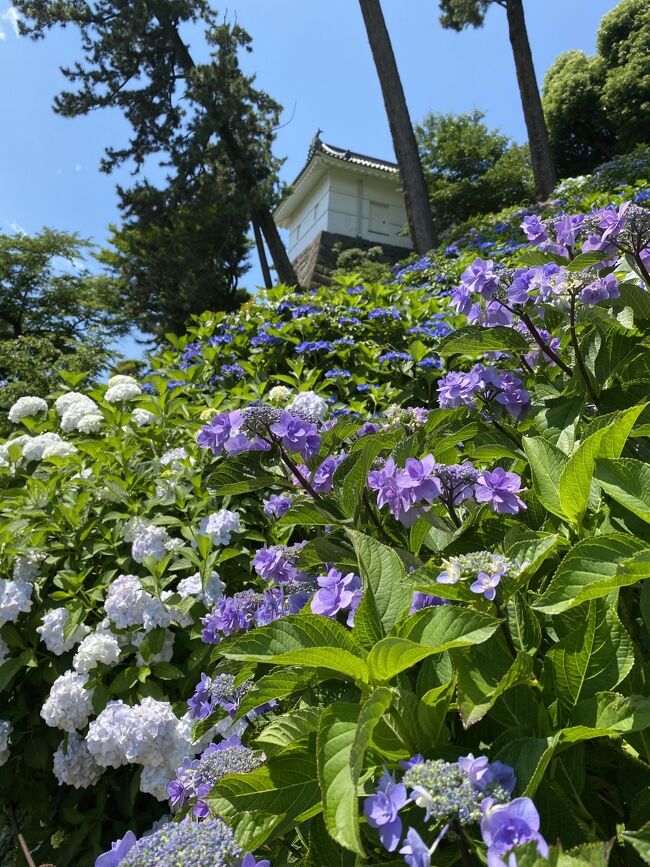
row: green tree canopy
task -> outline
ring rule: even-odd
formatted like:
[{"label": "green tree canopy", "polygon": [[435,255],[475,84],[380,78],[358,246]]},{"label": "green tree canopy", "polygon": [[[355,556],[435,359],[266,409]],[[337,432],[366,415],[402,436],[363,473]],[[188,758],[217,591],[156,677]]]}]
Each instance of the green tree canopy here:
[{"label": "green tree canopy", "polygon": [[438,232],[473,215],[497,211],[506,206],[534,200],[534,189],[529,157],[527,148],[517,145],[497,130],[490,130],[483,121],[484,113],[476,110],[470,113],[457,115],[430,113],[415,129],[431,202],[435,227]]},{"label": "green tree canopy", "polygon": [[77,235],[46,228],[34,236],[22,234],[0,235],[0,406],[5,408],[23,394],[45,395],[59,379],[58,370],[85,371],[95,377],[114,355],[107,347],[111,340],[127,332],[130,328],[118,284],[108,276],[91,272],[83,260],[91,250],[91,244]]},{"label": "green tree canopy", "polygon": [[537,197],[542,200],[548,198],[557,182],[557,176],[554,164],[527,31],[524,11],[523,0],[438,0],[440,15],[439,20],[443,27],[460,31],[468,27],[482,27],[490,5],[498,5],[505,10],[508,26],[509,39],[513,55],[522,107],[527,130],[531,167],[534,178]]},{"label": "green tree canopy", "polygon": [[637,144],[650,142],[650,7],[645,0],[622,0],[619,4],[602,19],[597,38],[597,53],[590,57],[579,51],[569,51],[560,55],[544,77],[543,101],[554,158],[561,176],[583,174],[615,154],[628,152]]},{"label": "green tree canopy", "polygon": [[[247,220],[252,218],[262,230],[281,281],[295,282],[295,275],[271,215],[277,189],[277,170],[281,162],[274,157],[271,150],[282,107],[254,84],[254,76],[244,75],[239,62],[240,53],[251,51],[251,38],[238,24],[221,23],[206,0],[164,0],[158,3],[61,0],[16,0],[22,32],[38,40],[55,27],[75,26],[81,34],[81,58],[61,70],[72,87],[55,98],[55,111],[71,118],[108,106],[120,110],[132,128],[129,142],[119,148],[108,142],[101,168],[107,171],[129,161],[138,172],[152,156],[167,166],[178,196],[178,184],[199,172],[220,176],[227,168],[233,175],[238,206],[244,206]],[[179,30],[186,24],[204,25],[207,60],[197,64]],[[234,249],[224,250],[224,262],[232,261]],[[235,249],[241,249],[242,239],[236,238]]]},{"label": "green tree canopy", "polygon": [[247,211],[228,172],[214,167],[212,172],[201,173],[192,179],[185,177],[182,182],[171,182],[162,190],[146,182],[120,192],[124,221],[121,227],[111,227],[110,247],[98,256],[118,280],[134,323],[159,341],[167,332],[181,333],[189,316],[209,310],[233,310],[248,296],[238,288],[238,281],[248,268],[245,259],[250,245],[246,237]]}]

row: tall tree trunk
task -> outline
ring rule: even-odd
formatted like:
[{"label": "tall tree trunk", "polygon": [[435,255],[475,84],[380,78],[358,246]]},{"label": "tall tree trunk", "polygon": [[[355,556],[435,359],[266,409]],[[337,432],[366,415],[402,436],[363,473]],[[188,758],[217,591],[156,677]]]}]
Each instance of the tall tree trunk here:
[{"label": "tall tree trunk", "polygon": [[403,188],[410,236],[415,250],[422,255],[431,250],[435,244],[431,209],[415,136],[411,122],[395,58],[379,0],[359,0],[369,42],[380,83]]},{"label": "tall tree trunk", "polygon": [[[244,156],[230,130],[221,128],[216,130],[223,143],[234,170],[245,191],[251,206],[251,217],[261,230],[266,241],[279,281],[288,285],[298,285],[298,280],[270,211],[256,202],[256,185],[251,179]],[[171,21],[162,19],[161,15],[156,15],[161,24],[167,28],[176,52],[179,65],[187,72],[195,68],[195,63],[175,24]]]},{"label": "tall tree trunk", "polygon": [[253,211],[253,219],[257,221],[266,241],[276,272],[279,282],[288,285],[299,285],[296,274],[274,220],[269,210],[265,208],[259,208]]},{"label": "tall tree trunk", "polygon": [[506,0],[506,7],[510,41],[512,49],[528,137],[533,173],[537,195],[540,200],[548,198],[557,182],[557,177],[553,163],[547,130],[526,27],[523,4],[523,0]]},{"label": "tall tree trunk", "polygon": [[264,243],[260,229],[257,220],[253,216],[252,221],[253,231],[261,269],[265,285],[265,288],[270,289],[273,285],[265,250]]}]

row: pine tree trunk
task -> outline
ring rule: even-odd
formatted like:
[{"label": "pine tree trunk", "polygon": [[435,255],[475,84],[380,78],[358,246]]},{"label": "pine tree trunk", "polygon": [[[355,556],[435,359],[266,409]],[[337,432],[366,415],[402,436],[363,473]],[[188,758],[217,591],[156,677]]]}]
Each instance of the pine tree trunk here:
[{"label": "pine tree trunk", "polygon": [[[232,166],[251,204],[251,219],[256,222],[266,241],[279,281],[288,285],[298,285],[298,280],[270,211],[266,208],[255,203],[255,187],[250,178],[243,155],[229,129],[216,129],[217,133],[222,140]],[[177,54],[177,62],[188,72],[196,66],[175,24],[157,15],[158,21],[167,28]]]},{"label": "pine tree trunk", "polygon": [[435,244],[430,204],[416,140],[408,110],[395,58],[379,0],[359,0],[371,50],[379,78],[401,179],[411,240],[415,251],[422,255],[431,250]]},{"label": "pine tree trunk", "polygon": [[265,250],[262,235],[257,221],[254,216],[252,219],[252,224],[258,257],[264,280],[265,288],[270,289],[273,285]]},{"label": "pine tree trunk", "polygon": [[269,210],[265,208],[260,208],[253,211],[253,217],[257,222],[263,234],[273,262],[279,282],[291,286],[298,286],[299,284],[296,274],[274,220]]},{"label": "pine tree trunk", "polygon": [[547,130],[526,27],[523,4],[523,0],[506,0],[506,6],[510,41],[514,58],[524,116],[527,129],[532,167],[538,200],[547,199],[557,183],[557,177],[553,163]]}]

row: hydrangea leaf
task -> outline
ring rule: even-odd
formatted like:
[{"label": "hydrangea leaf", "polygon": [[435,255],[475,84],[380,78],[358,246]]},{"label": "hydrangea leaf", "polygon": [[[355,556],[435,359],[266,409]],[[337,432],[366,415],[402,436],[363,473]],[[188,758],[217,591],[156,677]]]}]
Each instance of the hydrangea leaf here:
[{"label": "hydrangea leaf", "polygon": [[406,568],[395,551],[373,538],[353,530],[347,530],[358,558],[358,567],[363,582],[364,594],[355,616],[355,635],[364,646],[370,647],[390,630],[409,606],[411,598],[410,584],[406,580]]},{"label": "hydrangea leaf", "polygon": [[621,623],[615,609],[604,600],[600,599],[589,602],[584,609],[584,618],[580,618],[578,627],[570,632],[548,651],[544,665],[544,686],[567,707],[573,707],[578,701],[592,697],[597,693],[614,688],[629,674],[634,663],[634,651],[631,639]]},{"label": "hydrangea leaf", "polygon": [[367,681],[368,669],[361,650],[349,631],[333,620],[315,615],[301,614],[277,620],[269,625],[237,637],[222,645],[219,650],[224,657],[247,662],[261,662],[278,665],[303,665],[330,669],[355,679]]},{"label": "hydrangea leaf", "polygon": [[602,459],[597,461],[596,468],[596,479],[604,491],[612,498],[646,522],[650,523],[650,465],[637,460],[629,459],[612,460]]},{"label": "hydrangea leaf", "polygon": [[364,853],[359,830],[358,796],[352,768],[352,751],[356,741],[358,721],[361,710],[360,704],[334,703],[327,708],[322,716],[319,728],[317,742],[318,775],[321,791],[325,824],[331,836],[344,847],[361,855]]},{"label": "hydrangea leaf", "polygon": [[633,536],[620,534],[605,534],[580,541],[569,551],[553,576],[544,594],[533,603],[532,607],[547,614],[557,614],[575,607],[587,601],[608,595],[613,589],[636,583],[648,575],[647,566],[648,555],[644,552],[645,544]]},{"label": "hydrangea leaf", "polygon": [[542,504],[548,510],[562,519],[566,518],[560,499],[559,490],[559,480],[567,459],[565,455],[548,441],[541,437],[523,437],[523,445],[531,470],[534,491]]},{"label": "hydrangea leaf", "polygon": [[442,340],[437,347],[437,352],[444,357],[456,354],[477,355],[482,355],[486,352],[497,351],[527,352],[531,349],[524,337],[515,329],[502,326],[496,326],[488,329],[477,326],[470,326],[457,331]]}]

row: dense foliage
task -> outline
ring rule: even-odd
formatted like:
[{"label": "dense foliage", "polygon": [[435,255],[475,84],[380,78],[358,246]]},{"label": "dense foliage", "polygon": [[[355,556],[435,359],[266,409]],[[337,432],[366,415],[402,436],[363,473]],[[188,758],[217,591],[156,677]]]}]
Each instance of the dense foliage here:
[{"label": "dense foliage", "polygon": [[21,233],[0,236],[0,409],[6,411],[18,397],[28,394],[44,396],[60,383],[58,370],[85,371],[95,376],[105,368],[112,356],[106,345],[111,339],[126,332],[129,326],[123,313],[119,287],[108,276],[95,274],[88,268],[86,259],[91,245],[76,235],[46,228],[32,236]]},{"label": "dense foliage", "polygon": [[[650,520],[648,362],[650,212],[637,204],[608,206],[603,193],[583,192],[578,181],[554,211],[517,213],[500,233],[487,224],[440,254],[404,266],[384,283],[359,283],[357,275],[338,276],[332,286],[301,294],[279,287],[259,295],[235,314],[206,313],[152,363],[140,382],[123,375],[81,391],[81,378],[67,374],[57,399],[23,398],[9,413],[16,430],[0,449],[1,510],[0,664],[0,796],[38,859],[63,867],[89,864],[117,840],[98,865],[252,865],[469,864],[636,865],[648,860],[648,726],[648,524]],[[157,824],[152,836],[142,834],[170,812],[187,822]]]},{"label": "dense foliage", "polygon": [[602,18],[597,37],[597,51],[592,57],[575,50],[560,54],[545,76],[543,102],[553,155],[559,174],[563,177],[588,171],[613,155],[630,151],[638,144],[647,144],[650,138],[650,10],[644,0],[622,0]]},{"label": "dense foliage", "polygon": [[476,109],[473,113],[459,115],[430,113],[416,128],[419,150],[431,201],[434,224],[437,236],[453,225],[479,214],[493,213],[511,205],[534,202],[534,187],[527,148],[517,145],[497,130],[490,130],[483,121],[484,114]]}]

